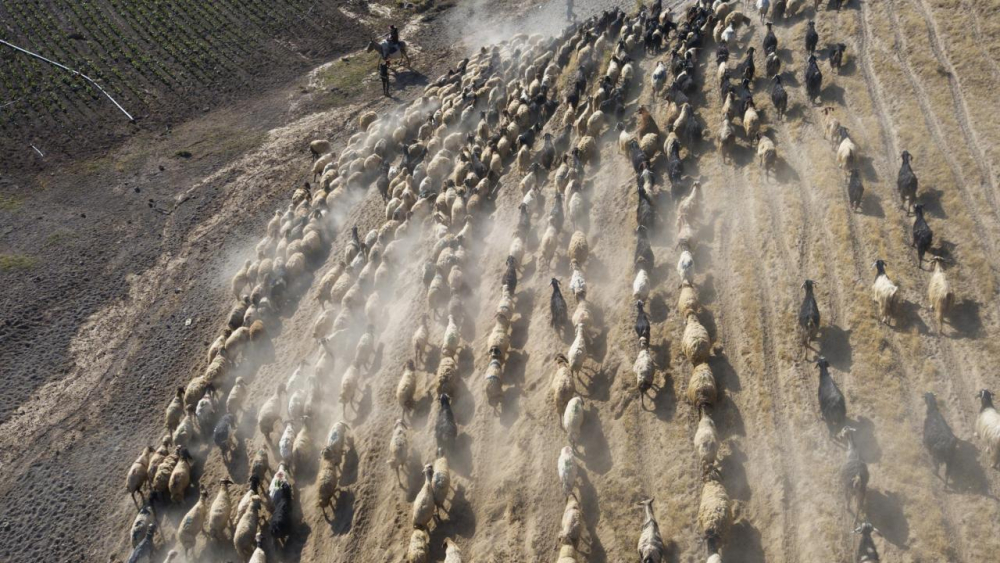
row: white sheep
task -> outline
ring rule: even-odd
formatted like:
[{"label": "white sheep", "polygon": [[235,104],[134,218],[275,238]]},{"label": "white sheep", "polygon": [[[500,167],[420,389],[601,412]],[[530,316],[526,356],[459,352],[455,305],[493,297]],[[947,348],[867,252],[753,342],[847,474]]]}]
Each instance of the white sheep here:
[{"label": "white sheep", "polygon": [[928,289],[928,297],[935,314],[938,327],[938,333],[941,334],[943,330],[944,319],[954,305],[955,297],[943,268],[944,258],[935,256],[930,259],[934,264],[934,272],[931,277]]},{"label": "white sheep", "polygon": [[579,266],[584,265],[589,257],[589,247],[586,236],[581,230],[576,230],[572,236],[569,244],[568,253],[570,260],[575,262]]},{"label": "white sheep", "polygon": [[170,494],[171,502],[178,503],[182,501],[189,486],[191,481],[191,467],[190,463],[192,459],[187,449],[181,449],[177,462],[170,474],[168,485],[168,489]]},{"label": "white sheep", "polygon": [[141,489],[147,480],[150,457],[154,451],[152,447],[146,446],[138,458],[133,463],[130,467],[126,477],[126,488],[135,502],[135,493],[139,492],[141,498],[144,500]]},{"label": "white sheep", "polygon": [[777,157],[775,146],[772,140],[766,136],[757,135],[757,154],[759,165],[764,171],[765,177],[769,177],[774,171],[776,165]]},{"label": "white sheep", "polygon": [[194,547],[198,534],[202,533],[208,506],[207,505],[208,492],[202,487],[199,494],[199,498],[195,505],[188,511],[180,523],[177,532],[177,538],[179,542],[184,548],[186,555],[190,556],[190,552]]},{"label": "white sheep", "polygon": [[557,466],[559,477],[565,497],[574,496],[574,488],[577,477],[578,468],[573,451],[572,446],[565,446],[561,451],[558,460]]},{"label": "white sheep", "polygon": [[430,544],[428,533],[422,529],[414,529],[411,535],[407,550],[406,559],[407,563],[428,563],[429,560]]},{"label": "white sheep", "polygon": [[255,544],[256,546],[248,562],[249,563],[266,563],[266,553],[264,550],[264,539],[262,534],[258,532],[255,537]]},{"label": "white sheep", "polygon": [[710,542],[721,543],[725,537],[732,520],[732,515],[729,497],[721,481],[721,474],[714,468],[706,473],[698,514],[698,522],[703,538]]},{"label": "white sheep", "polygon": [[633,365],[633,369],[636,376],[637,388],[643,394],[652,387],[655,367],[649,348],[647,339],[644,337],[639,337],[639,351]]},{"label": "white sheep", "polygon": [[715,424],[713,420],[706,410],[705,405],[699,408],[699,423],[694,438],[694,445],[699,457],[699,460],[703,471],[707,471],[716,461],[719,447],[718,436]]},{"label": "white sheep", "polygon": [[983,389],[976,395],[981,401],[981,405],[975,428],[975,436],[984,441],[988,459],[993,469],[1000,469],[1000,415],[994,407],[992,399],[993,395],[990,391]]},{"label": "white sheep", "polygon": [[885,262],[879,258],[873,265],[877,271],[877,275],[871,287],[873,301],[876,305],[878,317],[880,322],[887,325],[891,324],[891,319],[894,313],[897,301],[898,287],[888,277],[885,271]]},{"label": "white sheep", "polygon": [[842,127],[841,132],[842,139],[837,152],[837,162],[840,168],[844,170],[849,170],[854,167],[857,159],[857,147],[847,134],[846,129]]},{"label": "white sheep", "polygon": [[270,441],[270,435],[274,428],[274,424],[281,419],[282,408],[284,401],[282,400],[286,391],[285,383],[279,383],[276,390],[275,394],[268,398],[262,406],[258,414],[258,428],[268,441]]},{"label": "white sheep", "polygon": [[748,101],[746,109],[743,118],[743,124],[746,137],[750,140],[755,143],[760,129],[760,123],[759,116],[752,101]]},{"label": "white sheep", "polygon": [[637,550],[640,558],[643,563],[660,563],[663,559],[666,551],[652,507],[653,499],[651,498],[639,503],[644,509],[644,520],[641,533],[637,545]]},{"label": "white sheep", "polygon": [[633,299],[647,301],[650,289],[650,283],[649,276],[645,268],[641,266],[638,270],[633,283]]},{"label": "white sheep", "polygon": [[402,419],[397,419],[394,426],[392,435],[389,442],[390,457],[387,463],[396,472],[397,480],[399,482],[399,468],[404,466],[408,457],[408,444],[407,427],[405,423]]},{"label": "white sheep", "polygon": [[574,296],[578,301],[585,298],[587,288],[585,279],[580,265],[576,260],[571,260],[572,273],[570,283],[570,289]]},{"label": "white sheep", "polygon": [[317,507],[325,513],[326,507],[330,506],[333,498],[336,493],[338,485],[338,468],[339,460],[335,455],[333,446],[326,445],[321,452],[320,469],[317,478]]},{"label": "white sheep", "polygon": [[413,347],[415,360],[419,362],[423,360],[424,352],[427,348],[429,336],[428,334],[427,319],[427,315],[423,314],[417,327],[411,339],[411,343]]},{"label": "white sheep", "polygon": [[507,317],[499,313],[495,315],[496,322],[487,340],[487,347],[491,350],[495,348],[499,350],[500,354],[498,360],[502,362],[509,350],[510,340],[509,334],[510,326],[510,322]]},{"label": "white sheep", "polygon": [[687,392],[687,397],[689,401],[693,406],[698,407],[705,405],[713,405],[717,398],[717,389],[715,379],[708,364],[706,363],[701,363],[694,366],[688,385]]},{"label": "white sheep", "polygon": [[339,396],[339,400],[345,413],[348,405],[353,405],[360,380],[360,373],[356,362],[352,362],[347,369],[342,377]]},{"label": "white sheep", "polygon": [[569,401],[563,414],[562,423],[563,428],[567,434],[568,439],[571,445],[575,447],[579,439],[584,415],[584,407],[582,398],[576,396]]},{"label": "white sheep", "polygon": [[232,510],[229,486],[232,482],[227,477],[220,480],[220,488],[216,496],[211,505],[208,516],[208,534],[212,537],[218,540],[228,540],[225,536],[226,529],[231,526],[231,514]]},{"label": "white sheep", "polygon": [[261,501],[258,497],[251,501],[249,507],[239,520],[234,533],[233,542],[234,547],[238,554],[244,559],[248,559],[254,551],[259,522],[259,510],[261,505]]},{"label": "white sheep", "polygon": [[676,269],[682,283],[693,284],[693,279],[694,261],[693,256],[689,250],[686,249],[681,252]]},{"label": "white sheep", "polygon": [[415,367],[412,359],[406,362],[396,390],[396,396],[398,404],[406,411],[412,409],[414,402],[414,397],[416,386],[416,380],[414,372]]},{"label": "white sheep", "polygon": [[245,402],[248,391],[247,391],[244,379],[241,377],[236,377],[234,384],[230,391],[226,401],[226,412],[238,416],[242,411],[244,401]]},{"label": "white sheep", "polygon": [[427,463],[424,468],[425,483],[417,495],[413,502],[411,523],[416,528],[426,528],[428,523],[436,516],[436,505],[434,499],[432,484],[433,478],[433,466]]},{"label": "white sheep", "polygon": [[449,538],[445,538],[444,542],[446,549],[444,563],[462,563],[461,552],[458,546]]},{"label": "white sheep", "polygon": [[686,318],[686,324],[682,339],[682,349],[685,355],[693,365],[701,364],[707,361],[710,353],[711,345],[707,331],[704,327],[698,320],[695,314],[689,313]]},{"label": "white sheep", "polygon": [[570,370],[573,375],[579,373],[583,366],[587,356],[587,347],[585,335],[585,325],[581,323],[576,324],[575,338],[569,350],[568,355]]},{"label": "white sheep", "polygon": [[442,447],[437,448],[437,449],[437,456],[433,464],[433,471],[431,485],[434,501],[436,506],[441,509],[445,509],[445,503],[451,490],[451,475],[448,460]]},{"label": "white sheep", "polygon": [[562,545],[560,548],[557,563],[578,563],[576,548],[571,545]]},{"label": "white sheep", "polygon": [[455,357],[460,341],[458,326],[453,315],[448,315],[448,323],[443,335],[441,350],[442,355],[450,357]]}]

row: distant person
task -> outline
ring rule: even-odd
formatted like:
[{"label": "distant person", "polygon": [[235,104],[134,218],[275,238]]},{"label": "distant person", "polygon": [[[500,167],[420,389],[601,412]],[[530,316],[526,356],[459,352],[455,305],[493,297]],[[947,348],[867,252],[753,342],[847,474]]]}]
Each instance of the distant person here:
[{"label": "distant person", "polygon": [[574,22],[576,18],[574,11],[574,0],[567,0],[566,9],[566,18],[568,22]]},{"label": "distant person", "polygon": [[389,85],[389,64],[384,60],[379,63],[378,71],[382,86],[384,96],[388,97],[390,96]]},{"label": "distant person", "polygon": [[399,42],[399,36],[398,29],[394,25],[390,24],[389,28],[389,32],[387,35],[391,51],[397,49]]}]

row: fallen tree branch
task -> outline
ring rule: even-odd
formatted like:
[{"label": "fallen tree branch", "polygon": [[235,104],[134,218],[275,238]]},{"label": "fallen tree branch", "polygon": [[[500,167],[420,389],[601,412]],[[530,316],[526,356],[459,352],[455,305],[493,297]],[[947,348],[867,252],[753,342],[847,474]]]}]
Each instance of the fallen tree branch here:
[{"label": "fallen tree branch", "polygon": [[135,119],[94,80],[88,76],[76,70],[32,52],[0,39],[0,43],[18,51],[26,54],[53,65],[66,71],[79,76],[83,78],[95,86],[103,94],[124,114],[128,117],[129,121],[134,123]]}]

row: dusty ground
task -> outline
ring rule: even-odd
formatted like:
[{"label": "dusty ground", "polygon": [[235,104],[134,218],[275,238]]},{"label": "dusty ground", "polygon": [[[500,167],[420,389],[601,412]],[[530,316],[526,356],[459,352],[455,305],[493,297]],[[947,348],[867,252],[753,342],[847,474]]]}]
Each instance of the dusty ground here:
[{"label": "dusty ground", "polygon": [[[794,5],[788,22],[775,26],[791,105],[787,120],[779,123],[758,78],[757,104],[780,157],[777,178],[764,179],[749,149],[737,152],[735,165],[724,164],[711,141],[694,146],[684,165],[705,184],[705,205],[695,258],[704,322],[719,349],[710,364],[725,391],[716,419],[725,440],[724,477],[742,517],[724,553],[726,561],[851,561],[855,541],[836,481],[844,452],[828,439],[816,408],[816,367],[802,359],[792,330],[803,278],[816,279],[823,326],[819,349],[829,359],[872,474],[868,513],[884,537],[876,540],[885,561],[987,561],[995,557],[1000,518],[997,472],[987,468],[973,431],[979,388],[997,388],[998,287],[997,126],[992,114],[1000,73],[990,54],[1000,51],[999,24],[982,5],[916,2],[851,3],[838,13]],[[7,375],[0,405],[0,559],[8,561],[124,559],[133,507],[121,483],[139,448],[157,439],[170,389],[204,367],[204,353],[230,305],[229,278],[263,233],[264,222],[308,172],[304,141],[322,134],[341,140],[352,132],[357,106],[311,114],[295,88],[189,126],[167,139],[141,139],[106,160],[17,180],[18,189],[4,190],[3,253],[26,260],[5,261],[1,351]],[[589,538],[589,561],[632,561],[642,517],[634,502],[651,495],[674,562],[703,559],[695,522],[701,484],[691,443],[697,415],[683,400],[689,368],[680,350],[673,229],[664,227],[653,242],[657,260],[650,309],[661,393],[644,404],[635,399],[631,254],[635,196],[629,168],[609,135],[589,189],[591,258],[586,277],[603,322],[586,370],[582,495]],[[467,328],[455,408],[461,433],[452,466],[458,485],[449,516],[432,534],[438,561],[444,537],[456,539],[469,561],[552,561],[562,507],[554,463],[564,440],[546,396],[554,354],[568,347],[548,328],[548,274],[529,261],[519,284],[503,413],[496,416],[484,401],[485,346],[518,196],[507,179],[493,220],[475,246]],[[313,506],[315,490],[308,475],[296,482],[304,510],[294,540],[274,560],[397,561],[408,536],[409,505],[419,485],[414,476],[401,490],[384,462],[395,406],[394,391],[416,318],[426,308],[415,262],[403,271],[359,409],[346,415],[356,433],[356,455],[347,458],[343,494],[329,523]],[[822,132],[822,114],[804,98],[802,39],[808,19],[816,19],[822,43],[845,42],[850,62],[839,76],[822,60],[824,104],[832,106],[861,149],[866,191],[862,214],[848,212],[844,177]],[[911,223],[896,205],[895,178],[902,149],[911,151],[938,251],[956,261],[948,272],[958,297],[951,324],[939,338],[925,292],[929,273],[919,270],[907,242]],[[310,288],[271,338],[249,402],[256,407],[313,347],[307,336],[318,308]],[[920,443],[924,391],[933,391],[959,438],[958,491],[945,491]],[[896,327],[878,326],[868,289],[878,257],[885,259],[906,300]],[[421,375],[411,441],[413,467],[432,456],[426,374]],[[695,106],[704,128],[716,131],[722,106],[712,76]],[[170,158],[174,151],[203,139],[206,125],[234,133],[188,162]],[[381,202],[372,194],[344,221],[366,231],[381,222]],[[647,82],[654,62],[640,61],[636,97],[662,115]],[[214,450],[196,471],[211,486],[226,470]],[[740,46],[760,45],[762,32],[755,25],[740,34]],[[245,479],[246,458],[238,456],[229,469],[238,483]],[[194,499],[165,516],[166,536]],[[673,225],[672,206],[664,196],[662,225]],[[233,556],[229,551],[205,551],[207,561]],[[246,448],[261,442],[247,422]],[[344,237],[339,238],[326,265],[340,257]],[[72,190],[106,180],[104,190]],[[343,416],[331,399],[328,420]],[[564,260],[553,275],[569,278]],[[115,175],[93,171],[121,166]]]}]

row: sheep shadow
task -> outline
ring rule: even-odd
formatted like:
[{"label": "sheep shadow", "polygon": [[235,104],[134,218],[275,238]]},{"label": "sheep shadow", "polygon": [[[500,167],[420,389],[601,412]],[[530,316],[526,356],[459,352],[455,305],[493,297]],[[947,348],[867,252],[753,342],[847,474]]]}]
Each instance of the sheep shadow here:
[{"label": "sheep shadow", "polygon": [[927,335],[930,331],[927,325],[919,315],[920,305],[912,301],[903,298],[897,305],[896,310],[896,323],[894,327],[896,330],[907,331],[911,330],[915,328],[920,335]]},{"label": "sheep shadow", "polygon": [[657,293],[648,299],[648,307],[647,311],[649,319],[651,323],[662,323],[668,318],[669,312],[669,307],[665,301],[663,296],[661,293]]},{"label": "sheep shadow", "polygon": [[332,518],[327,518],[324,512],[324,518],[328,520],[331,533],[338,536],[349,534],[353,526],[353,520],[355,512],[355,495],[351,490],[339,488],[332,512]]},{"label": "sheep shadow", "polygon": [[888,491],[884,493],[877,489],[869,488],[866,497],[865,516],[881,533],[884,539],[899,548],[905,548],[908,542],[909,530],[909,524],[903,509],[903,500],[898,493]]},{"label": "sheep shadow", "polygon": [[505,428],[510,428],[520,415],[520,400],[523,393],[519,386],[509,386],[504,389],[500,404],[499,421]]},{"label": "sheep shadow", "polygon": [[829,84],[824,88],[823,88],[820,94],[820,98],[826,103],[831,100],[842,106],[846,106],[845,97],[845,90],[842,86],[835,84]]},{"label": "sheep shadow", "polygon": [[602,475],[608,472],[613,467],[613,461],[611,456],[610,447],[604,432],[598,409],[591,407],[586,411],[581,428],[581,438],[578,445],[583,446],[583,453],[581,457],[587,470]]},{"label": "sheep shadow", "polygon": [[950,324],[953,330],[953,337],[959,339],[980,338],[983,334],[983,325],[980,313],[980,304],[973,300],[967,298],[954,305],[950,313],[946,318],[947,324]]},{"label": "sheep shadow", "polygon": [[853,364],[852,351],[850,340],[851,330],[845,330],[837,325],[831,324],[824,329],[821,335],[819,344],[820,352],[830,363],[836,369],[845,372],[849,372]]},{"label": "sheep shadow", "polygon": [[359,457],[355,447],[350,447],[345,451],[343,460],[340,468],[339,483],[342,486],[351,485],[357,481],[359,469]]},{"label": "sheep shadow", "polygon": [[924,205],[924,211],[930,216],[935,218],[946,219],[948,216],[944,209],[941,201],[944,194],[943,190],[928,186],[922,189],[918,199],[920,203]]},{"label": "sheep shadow", "polygon": [[584,523],[587,529],[590,540],[589,547],[588,559],[594,561],[607,561],[607,554],[596,531],[601,518],[601,513],[598,493],[585,472],[580,472],[578,476],[577,492],[582,512]]},{"label": "sheep shadow", "polygon": [[303,549],[307,543],[312,531],[311,527],[303,520],[301,512],[301,506],[293,513],[294,524],[290,527],[293,531],[282,546],[271,538],[272,552],[280,554],[280,560],[285,561],[300,561]]},{"label": "sheep shadow", "polygon": [[451,466],[457,474],[467,479],[471,478],[471,474],[473,469],[473,457],[471,448],[472,442],[472,437],[465,433],[462,433],[456,438],[454,446],[448,453],[448,458],[451,463]]},{"label": "sheep shadow", "polygon": [[951,487],[953,491],[971,493],[999,500],[991,493],[989,480],[979,460],[979,450],[970,442],[959,439],[950,467]]},{"label": "sheep shadow", "polygon": [[[355,417],[349,422],[353,426],[359,426],[364,423],[364,422],[372,412],[373,408],[372,390],[372,386],[370,383],[365,386],[362,396],[355,409]],[[344,419],[347,420],[346,411],[344,414]]]},{"label": "sheep shadow", "polygon": [[698,286],[698,301],[704,306],[711,306],[716,302],[718,294],[715,284],[715,276],[711,273],[707,273],[702,281]]},{"label": "sheep shadow", "polygon": [[[454,537],[473,538],[477,529],[477,522],[474,509],[466,496],[465,486],[456,485],[448,503],[447,516],[438,527],[434,529],[435,534],[440,531],[447,537]],[[443,546],[438,558],[433,558],[434,561],[443,560],[444,551],[443,540],[437,543]]]},{"label": "sheep shadow", "polygon": [[751,499],[752,493],[744,465],[748,458],[735,441],[731,441],[726,443],[728,444],[729,454],[721,459],[721,468],[726,490],[731,498],[740,501],[747,502]]},{"label": "sheep shadow", "polygon": [[882,452],[874,431],[874,424],[872,420],[866,417],[861,416],[854,420],[848,420],[846,425],[855,429],[853,438],[861,457],[865,462],[870,464],[879,462],[881,458]]},{"label": "sheep shadow", "polygon": [[514,310],[518,319],[511,323],[510,336],[510,345],[512,348],[523,349],[528,342],[531,313],[534,308],[536,291],[532,289],[527,289],[517,292],[516,300]]},{"label": "sheep shadow", "polygon": [[610,397],[610,389],[613,382],[612,375],[617,372],[618,362],[616,362],[613,367],[602,365],[595,369],[589,381],[581,381],[586,389],[586,394],[577,392],[583,397],[591,400],[602,401],[607,401]]},{"label": "sheep shadow", "polygon": [[877,218],[885,218],[885,213],[881,203],[881,197],[877,194],[870,192],[870,191],[863,196],[861,207],[861,213],[865,215]]},{"label": "sheep shadow", "polygon": [[726,562],[745,563],[764,563],[766,559],[762,545],[761,534],[748,520],[744,519],[734,524],[731,528],[727,545],[740,547],[737,549],[723,549]]},{"label": "sheep shadow", "polygon": [[425,476],[423,472],[424,461],[420,459],[419,454],[411,448],[408,452],[408,456],[404,466],[400,469],[403,473],[403,485],[406,492],[405,497],[408,503],[412,503],[423,486],[425,482]]}]

